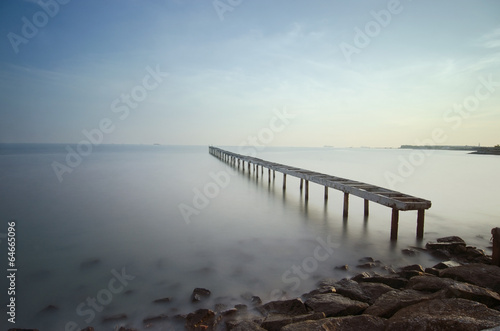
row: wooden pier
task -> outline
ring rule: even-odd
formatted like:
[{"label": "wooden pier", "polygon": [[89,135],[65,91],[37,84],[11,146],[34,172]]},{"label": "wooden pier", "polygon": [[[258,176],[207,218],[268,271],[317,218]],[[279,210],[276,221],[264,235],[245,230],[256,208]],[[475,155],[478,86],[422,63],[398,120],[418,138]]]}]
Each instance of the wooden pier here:
[{"label": "wooden pier", "polygon": [[364,199],[364,215],[368,217],[369,211],[369,201],[374,202],[392,208],[391,229],[390,240],[397,240],[399,219],[399,211],[417,210],[417,226],[416,235],[418,239],[422,239],[424,232],[424,224],[425,210],[431,208],[431,201],[419,198],[381,187],[369,184],[338,177],[280,164],[267,161],[258,158],[242,155],[211,146],[209,146],[209,153],[225,161],[245,170],[245,161],[249,172],[252,168],[257,177],[259,174],[259,167],[262,176],[264,173],[264,168],[268,169],[268,179],[270,183],[275,177],[275,173],[279,172],[283,174],[283,190],[286,190],[286,181],[287,175],[296,177],[300,179],[300,190],[305,190],[305,200],[309,200],[309,182],[313,182],[324,186],[324,199],[328,200],[328,189],[331,188],[344,192],[343,216],[347,218],[349,207],[349,196],[353,195]]}]

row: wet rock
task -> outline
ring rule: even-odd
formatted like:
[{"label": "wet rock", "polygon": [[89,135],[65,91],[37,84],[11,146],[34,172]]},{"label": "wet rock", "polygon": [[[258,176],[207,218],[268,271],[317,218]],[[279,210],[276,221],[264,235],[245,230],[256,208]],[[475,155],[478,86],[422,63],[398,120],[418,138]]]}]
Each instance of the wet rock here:
[{"label": "wet rock", "polygon": [[267,316],[270,314],[279,314],[290,315],[294,316],[307,314],[308,312],[302,300],[298,298],[293,299],[278,301],[273,301],[260,306],[256,308],[262,315]]},{"label": "wet rock", "polygon": [[248,306],[244,304],[237,304],[233,307],[236,309],[240,311],[246,311],[248,308]]},{"label": "wet rock", "polygon": [[500,267],[492,265],[479,264],[475,263],[462,266],[445,269],[440,272],[440,277],[450,278],[458,281],[467,282],[472,284],[490,289],[500,294]]},{"label": "wet rock", "polygon": [[[87,328],[80,330],[83,331],[94,331],[94,328],[92,327],[85,327]],[[12,330],[8,330],[10,331],[14,331],[19,330],[19,331],[22,329],[14,329]],[[32,330],[35,331],[39,331],[37,330]],[[27,331],[29,330],[24,330]]]},{"label": "wet rock", "polygon": [[340,270],[348,271],[349,269],[349,267],[346,263],[345,265],[337,266],[336,265],[335,269]]},{"label": "wet rock", "polygon": [[312,320],[317,320],[325,318],[324,313],[312,313],[308,314],[296,316],[293,316],[278,314],[268,316],[262,323],[261,327],[269,331],[279,331],[285,326],[289,324]]},{"label": "wet rock", "polygon": [[114,315],[106,316],[102,318],[102,322],[106,323],[107,322],[112,322],[116,321],[125,320],[127,319],[127,315],[125,314],[118,314]]},{"label": "wet rock", "polygon": [[336,288],[332,287],[321,287],[302,295],[303,296],[301,297],[306,299],[315,295],[320,294],[336,293]]},{"label": "wet rock", "polygon": [[353,331],[365,330],[376,331],[381,331],[385,330],[386,320],[378,317],[366,315],[362,315],[358,316],[352,316],[333,318],[328,318],[316,321],[309,321],[291,324],[288,325],[281,329],[281,331],[301,331],[305,330],[316,331],[332,330]]},{"label": "wet rock", "polygon": [[461,238],[457,236],[447,236],[449,237],[438,238],[437,241],[439,243],[459,243],[466,244],[466,242]]},{"label": "wet rock", "polygon": [[455,261],[451,261],[452,260],[448,261],[444,261],[439,263],[432,267],[435,269],[439,269],[440,270],[449,268],[453,267],[457,267],[463,265],[460,263]]},{"label": "wet rock", "polygon": [[[7,331],[40,331],[37,329],[26,329],[12,328],[14,329],[10,329]],[[92,327],[91,331],[95,330]],[[86,330],[81,330],[84,331]]]},{"label": "wet rock", "polygon": [[442,290],[447,298],[461,298],[479,302],[491,307],[500,305],[500,294],[485,288],[471,284],[462,282],[447,278],[441,278],[429,276],[424,276],[422,277],[415,277],[411,279],[407,286],[409,288],[420,291],[435,292]]},{"label": "wet rock", "polygon": [[198,302],[204,299],[209,297],[211,294],[211,293],[208,289],[200,288],[195,288],[191,296],[191,301],[194,302]]},{"label": "wet rock", "polygon": [[[399,310],[405,307],[427,300],[435,299],[437,295],[433,294],[425,294],[421,292],[409,289],[411,290],[407,290],[397,291],[396,290],[388,292],[380,296],[375,302],[375,303],[366,309],[363,314],[366,314],[386,318],[388,318],[395,314]],[[440,294],[442,298],[444,298],[444,295]]]},{"label": "wet rock", "polygon": [[359,258],[358,262],[363,263],[375,262],[375,260],[371,257],[365,257],[360,259]]},{"label": "wet rock", "polygon": [[366,273],[368,272],[364,272],[362,273],[361,273],[351,278],[353,280],[359,282],[363,279],[367,278],[372,277],[372,274]]},{"label": "wet rock", "polygon": [[425,271],[426,274],[434,275],[435,276],[439,276],[439,272],[441,271],[435,268],[426,268]]},{"label": "wet rock", "polygon": [[81,270],[85,270],[96,266],[100,264],[101,262],[101,260],[97,258],[92,258],[94,259],[89,259],[85,261],[84,261],[80,264],[80,268]]},{"label": "wet rock", "polygon": [[382,295],[386,293],[394,290],[393,288],[387,285],[379,283],[370,283],[366,282],[368,283],[359,283],[360,286],[363,292],[369,299],[368,304],[372,304]]},{"label": "wet rock", "polygon": [[330,278],[325,278],[327,279],[323,279],[319,282],[318,283],[318,288],[329,287],[335,287],[335,285],[338,281],[338,279]]},{"label": "wet rock", "polygon": [[408,256],[412,256],[412,257],[417,255],[420,253],[417,250],[413,249],[402,249],[402,254]]},{"label": "wet rock", "polygon": [[267,331],[261,327],[260,326],[260,325],[252,321],[241,321],[243,322],[239,322],[236,326],[229,329],[229,330],[236,331]]},{"label": "wet rock", "polygon": [[185,325],[186,330],[191,331],[206,330],[210,331],[213,330],[216,322],[216,314],[212,311],[208,309],[200,309],[196,311],[187,315]]},{"label": "wet rock", "polygon": [[332,293],[334,294],[325,294],[317,295],[313,296],[306,301],[305,304],[308,308],[315,312],[323,312],[327,317],[340,316],[352,315],[359,314],[367,308],[369,304],[359,301],[353,300],[338,294]]},{"label": "wet rock", "polygon": [[466,244],[461,242],[444,242],[432,243],[430,242],[426,244],[426,248],[431,251],[444,251],[450,253],[447,255],[452,254],[461,254],[466,252]]},{"label": "wet rock", "polygon": [[365,262],[367,263],[357,265],[356,267],[358,268],[365,269],[369,269],[377,267],[377,264],[373,262]]},{"label": "wet rock", "polygon": [[426,301],[401,309],[389,319],[387,329],[388,331],[411,330],[454,330],[458,331],[481,330],[487,328],[491,328],[500,325],[500,312],[490,309],[482,304],[468,300],[462,299],[436,299]]},{"label": "wet rock", "polygon": [[143,323],[146,324],[155,323],[164,321],[168,319],[168,316],[165,314],[159,314],[161,315],[147,317],[143,319]]},{"label": "wet rock", "polygon": [[262,303],[262,301],[260,297],[258,296],[252,296],[250,300],[250,302],[254,305],[261,305]]},{"label": "wet rock", "polygon": [[409,279],[416,276],[421,276],[424,274],[424,270],[421,265],[416,264],[414,265],[410,265],[402,268],[402,269],[399,273],[400,276],[404,278]]},{"label": "wet rock", "polygon": [[348,279],[344,279],[334,284],[336,292],[337,293],[351,299],[368,303],[370,299],[363,291],[360,285],[356,281]]},{"label": "wet rock", "polygon": [[390,266],[381,266],[381,269],[385,271],[389,274],[396,274],[397,272]]},{"label": "wet rock", "polygon": [[158,304],[168,303],[171,302],[171,298],[167,297],[163,298],[162,298],[154,300],[153,303]]},{"label": "wet rock", "polygon": [[360,279],[360,282],[368,282],[381,283],[389,286],[395,289],[400,289],[405,287],[408,282],[408,280],[404,278],[399,277],[397,276],[390,275],[386,276],[379,276],[365,277]]},{"label": "wet rock", "polygon": [[137,329],[129,328],[123,326],[119,328],[118,331],[138,331]]}]

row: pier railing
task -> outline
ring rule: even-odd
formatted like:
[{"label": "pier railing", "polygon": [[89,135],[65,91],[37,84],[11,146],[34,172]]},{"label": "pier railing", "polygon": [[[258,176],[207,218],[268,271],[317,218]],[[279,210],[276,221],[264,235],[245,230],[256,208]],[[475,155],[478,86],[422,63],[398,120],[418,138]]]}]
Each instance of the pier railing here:
[{"label": "pier railing", "polygon": [[253,169],[258,177],[259,167],[263,176],[265,167],[267,169],[269,182],[275,178],[275,173],[280,171],[283,175],[283,190],[286,190],[286,179],[287,175],[296,177],[300,179],[300,190],[305,189],[305,200],[309,200],[309,182],[316,183],[325,187],[324,199],[328,199],[328,189],[331,188],[343,192],[344,194],[343,216],[347,218],[349,207],[349,195],[353,195],[364,199],[364,213],[367,217],[369,213],[369,201],[374,202],[392,208],[391,229],[391,240],[396,240],[398,235],[399,211],[417,210],[417,226],[416,235],[418,239],[423,239],[425,210],[431,208],[431,201],[377,186],[352,180],[320,173],[303,169],[272,162],[223,150],[217,147],[209,146],[209,153],[224,161],[229,162],[239,167],[241,165],[245,171],[245,161],[249,170]]}]

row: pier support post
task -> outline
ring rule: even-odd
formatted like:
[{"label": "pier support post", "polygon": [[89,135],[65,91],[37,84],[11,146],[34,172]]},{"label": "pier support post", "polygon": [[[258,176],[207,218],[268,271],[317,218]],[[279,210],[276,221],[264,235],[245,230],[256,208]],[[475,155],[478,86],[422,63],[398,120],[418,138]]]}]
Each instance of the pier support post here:
[{"label": "pier support post", "polygon": [[305,180],[305,201],[308,201],[309,197],[309,181],[307,180]]},{"label": "pier support post", "polygon": [[270,184],[271,180],[271,170],[272,169],[268,168],[268,181]]},{"label": "pier support post", "polygon": [[259,176],[259,165],[256,165],[256,178],[260,177]]},{"label": "pier support post", "polygon": [[344,193],[344,204],[343,213],[343,217],[348,217],[349,201],[349,193]]},{"label": "pier support post", "polygon": [[365,199],[364,200],[364,216],[368,216],[369,214],[369,200]]},{"label": "pier support post", "polygon": [[399,210],[395,208],[392,209],[391,228],[391,234],[390,239],[393,240],[397,240],[398,234],[399,215]]},{"label": "pier support post", "polygon": [[500,266],[500,228],[496,227],[498,228],[494,228],[491,230],[493,242],[492,262],[494,266],[495,265]]},{"label": "pier support post", "polygon": [[284,172],[283,177],[283,190],[286,190],[286,175]]},{"label": "pier support post", "polygon": [[417,221],[417,239],[423,239],[424,231],[424,219],[425,211],[424,209],[420,209],[418,210]]},{"label": "pier support post", "polygon": [[273,181],[275,178],[275,170],[273,170]]},{"label": "pier support post", "polygon": [[328,200],[328,186],[325,186],[324,189],[324,197],[325,201]]}]

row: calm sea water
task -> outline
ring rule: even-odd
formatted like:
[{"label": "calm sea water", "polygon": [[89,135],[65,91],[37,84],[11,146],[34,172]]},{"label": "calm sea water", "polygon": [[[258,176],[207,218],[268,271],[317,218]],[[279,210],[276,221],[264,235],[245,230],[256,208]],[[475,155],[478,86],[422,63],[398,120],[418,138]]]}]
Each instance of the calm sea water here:
[{"label": "calm sea water", "polygon": [[[414,151],[394,149],[270,148],[257,152],[259,158],[387,187],[387,171],[403,176],[395,185],[396,190],[431,200],[434,206],[426,213],[424,242],[416,241],[416,211],[400,212],[399,240],[394,244],[389,241],[391,209],[371,203],[369,218],[363,217],[363,200],[351,196],[349,219],[342,218],[343,194],[331,190],[327,204],[323,199],[323,188],[311,183],[309,203],[304,203],[299,191],[299,179],[288,178],[286,192],[282,192],[282,174],[276,174],[275,180],[268,184],[267,172],[257,177],[237,170],[209,154],[207,146],[99,146],[59,182],[52,168],[52,162],[66,163],[66,145],[4,145],[0,146],[0,245],[3,268],[7,269],[7,221],[16,220],[16,327],[61,330],[75,323],[77,331],[90,324],[100,330],[112,330],[115,323],[102,323],[106,316],[124,313],[129,317],[124,323],[141,328],[143,318],[160,313],[171,315],[189,312],[201,307],[213,308],[215,303],[246,303],[244,297],[250,293],[266,300],[297,296],[312,289],[319,279],[329,277],[341,279],[359,272],[355,267],[359,258],[370,256],[394,267],[410,263],[432,264],[436,261],[424,254],[414,257],[404,256],[400,250],[412,246],[420,246],[441,236],[457,235],[490,253],[490,229],[500,225],[500,157],[469,154],[455,151],[435,151],[409,172],[397,173],[402,161],[411,158]],[[190,294],[195,287],[205,287],[212,291],[211,299],[195,305],[190,303]],[[170,303],[156,304],[151,301],[167,297],[172,299]],[[335,265],[351,265],[351,271],[336,270]],[[11,327],[4,311],[0,325]],[[6,293],[8,285],[3,278],[0,291]],[[178,207],[191,216],[188,223]],[[8,303],[6,295],[2,295],[3,308]],[[332,248],[322,248],[330,240]],[[44,309],[51,304],[58,309]],[[238,152],[235,146],[226,148]]]}]

